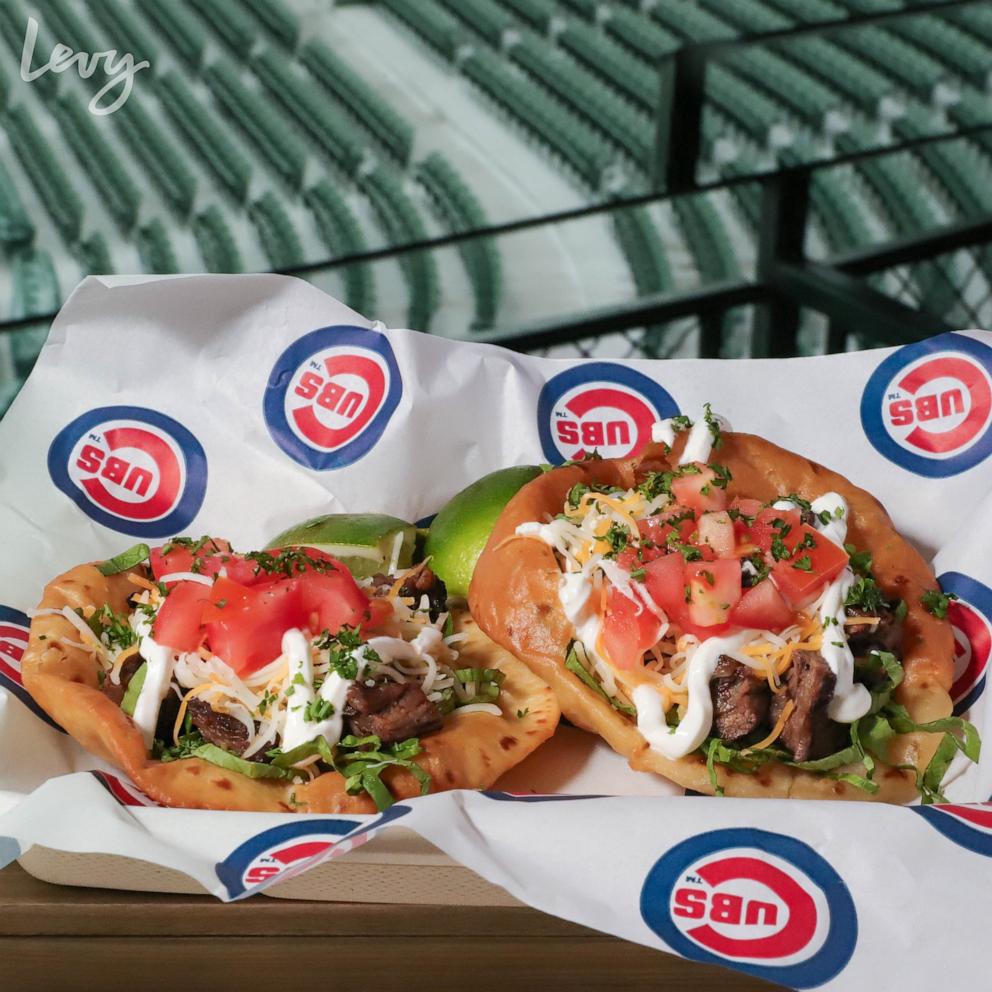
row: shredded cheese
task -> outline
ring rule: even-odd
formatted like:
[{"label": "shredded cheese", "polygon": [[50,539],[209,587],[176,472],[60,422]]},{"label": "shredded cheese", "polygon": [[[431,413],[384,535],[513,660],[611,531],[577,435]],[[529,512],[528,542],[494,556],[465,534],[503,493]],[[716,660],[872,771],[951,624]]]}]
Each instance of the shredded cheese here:
[{"label": "shredded cheese", "polygon": [[748,751],[752,751],[764,749],[770,746],[781,734],[794,708],[794,704],[791,699],[785,703],[777,721],[773,729],[769,735],[761,741],[752,746]]},{"label": "shredded cheese", "polygon": [[133,645],[120,651],[115,659],[112,667],[109,676],[113,684],[120,684],[120,674],[124,663],[128,658],[133,656],[138,653],[139,649],[138,643]]}]

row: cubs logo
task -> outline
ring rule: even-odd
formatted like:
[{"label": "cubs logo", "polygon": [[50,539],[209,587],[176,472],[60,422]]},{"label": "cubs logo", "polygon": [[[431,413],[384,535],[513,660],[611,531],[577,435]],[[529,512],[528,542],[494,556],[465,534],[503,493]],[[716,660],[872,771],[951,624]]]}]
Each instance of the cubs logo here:
[{"label": "cubs logo", "polygon": [[988,857],[992,857],[992,802],[967,805],[946,804],[911,807],[912,812],[921,816],[949,840],[970,851]]},{"label": "cubs logo", "polygon": [[947,477],[967,471],[983,461],[992,451],[992,348],[972,338],[950,332],[897,350],[882,362],[868,381],[861,402],[861,421],[869,441],[885,458],[916,474],[933,478]]},{"label": "cubs logo", "polygon": [[808,845],[784,835],[756,829],[724,829],[705,833],[677,844],[652,867],[641,891],[641,916],[652,931],[678,953],[690,959],[731,966],[767,980],[800,989],[818,986],[837,976],[849,962],[857,943],[857,914],[848,888],[834,869]]},{"label": "cubs logo", "polygon": [[114,406],[94,409],[72,421],[54,439],[48,453],[48,470],[55,485],[92,519],[110,529],[124,534],[150,538],[164,538],[186,530],[202,506],[207,484],[207,460],[200,442],[181,423],[159,412],[140,407]]},{"label": "cubs logo", "polygon": [[332,470],[354,463],[370,451],[382,435],[402,396],[402,378],[388,338],[380,332],[352,326],[336,326],[318,329],[302,337],[283,352],[272,369],[265,392],[263,407],[266,424],[274,441],[293,461],[315,470]]},{"label": "cubs logo", "polygon": [[992,589],[962,573],[948,572],[939,576],[938,583],[944,592],[955,594],[959,599],[950,602],[947,614],[954,636],[954,651],[955,657],[954,680],[951,691],[955,715],[962,715],[975,703],[985,690],[987,670],[992,650]]},{"label": "cubs logo", "polygon": [[543,452],[549,463],[558,464],[596,452],[603,457],[620,458],[636,455],[650,440],[652,426],[656,421],[677,415],[679,410],[671,395],[657,383],[641,373],[622,365],[603,362],[586,362],[553,376],[543,387],[538,402],[538,426]]},{"label": "cubs logo", "polygon": [[28,644],[30,631],[30,622],[26,614],[12,608],[0,605],[0,687],[8,690],[30,709],[34,713],[56,730],[65,733],[34,700],[23,687],[21,679],[21,660]]},{"label": "cubs logo", "polygon": [[123,806],[140,807],[159,806],[156,802],[148,797],[129,781],[103,771],[93,771],[92,774],[97,780],[118,803]]}]

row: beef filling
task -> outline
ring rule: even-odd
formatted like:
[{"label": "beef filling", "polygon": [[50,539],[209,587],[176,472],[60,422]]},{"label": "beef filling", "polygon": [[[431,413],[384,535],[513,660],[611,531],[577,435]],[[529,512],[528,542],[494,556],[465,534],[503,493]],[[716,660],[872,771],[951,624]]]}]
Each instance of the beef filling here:
[{"label": "beef filling", "polygon": [[418,686],[408,683],[381,682],[369,687],[360,681],[353,684],[349,690],[344,712],[349,732],[359,737],[375,735],[385,744],[422,736],[440,729],[443,721],[441,713]]},{"label": "beef filling", "polygon": [[867,656],[873,650],[884,651],[899,654],[903,639],[903,620],[897,617],[894,609],[887,607],[870,611],[860,607],[848,606],[845,613],[849,618],[866,617],[878,617],[879,623],[870,622],[847,625],[845,629],[846,635],[853,654],[857,657]]},{"label": "beef filling", "polygon": [[818,651],[796,651],[786,679],[786,690],[773,698],[771,708],[771,721],[776,722],[787,700],[794,702],[794,708],[786,722],[778,741],[791,752],[795,761],[815,760],[839,750],[847,739],[849,731],[847,727],[829,720],[826,710],[834,690],[836,677]]},{"label": "beef filling", "polygon": [[113,683],[109,676],[105,677],[101,686],[101,691],[118,706],[120,706],[132,678],[143,663],[143,659],[136,654],[125,660],[121,667],[119,684]]},{"label": "beef filling", "polygon": [[409,575],[399,589],[399,597],[411,597],[414,601],[414,608],[419,608],[424,594],[428,600],[429,614],[432,621],[436,621],[441,613],[447,609],[447,592],[445,583],[434,574],[430,568],[425,565]]},{"label": "beef filling", "polygon": [[745,738],[767,722],[770,704],[770,692],[767,680],[758,676],[752,669],[728,656],[724,655],[719,658],[710,687],[714,713],[714,735],[727,742],[734,742]]},{"label": "beef filling", "polygon": [[[244,725],[233,716],[213,710],[208,702],[194,697],[188,701],[187,710],[193,724],[206,741],[239,756],[247,749],[249,742],[249,735]],[[166,739],[171,741],[171,727]],[[175,698],[174,693],[169,692],[171,697]]]}]

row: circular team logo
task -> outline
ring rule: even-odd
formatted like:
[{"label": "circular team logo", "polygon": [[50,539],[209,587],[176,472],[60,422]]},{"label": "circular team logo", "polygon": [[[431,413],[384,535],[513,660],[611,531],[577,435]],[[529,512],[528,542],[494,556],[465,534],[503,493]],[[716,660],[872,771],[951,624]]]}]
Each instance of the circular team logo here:
[{"label": "circular team logo", "polygon": [[682,956],[699,961],[728,965],[773,982],[797,988],[809,988],[825,983],[840,973],[851,958],[857,941],[857,915],[851,895],[838,873],[808,845],[787,836],[756,829],[722,829],[702,834],[676,845],[652,867],[641,893],[641,915],[652,931]]},{"label": "circular team logo", "polygon": [[620,458],[636,455],[650,440],[652,426],[656,421],[677,415],[679,410],[671,395],[657,383],[642,373],[618,364],[601,362],[586,362],[559,373],[545,383],[538,401],[538,427],[544,455],[551,464],[558,464],[596,452],[603,457]]},{"label": "circular team logo", "polygon": [[937,581],[944,592],[955,594],[959,599],[950,602],[947,615],[952,627],[955,643],[954,649],[955,655],[954,681],[951,691],[955,715],[962,715],[975,703],[985,690],[987,671],[992,650],[992,589],[962,573],[946,572]]},{"label": "circular team logo", "polygon": [[976,340],[953,332],[901,348],[881,363],[869,380],[862,398],[860,418],[869,441],[883,456],[903,468],[925,477],[947,477],[967,471],[992,454],[992,348]]},{"label": "circular team logo", "polygon": [[992,802],[967,805],[946,804],[911,807],[912,811],[920,815],[948,839],[968,850],[986,857],[992,857]]},{"label": "circular team logo", "polygon": [[179,422],[163,414],[142,407],[114,406],[94,409],[71,422],[54,438],[48,453],[48,469],[53,482],[91,518],[106,527],[125,534],[153,538],[164,538],[187,529],[202,505],[207,483],[207,460],[200,442]]},{"label": "circular team logo", "polygon": [[368,453],[381,437],[402,396],[402,379],[388,338],[380,332],[352,326],[337,326],[318,329],[299,339],[282,353],[270,375],[264,398],[264,416],[271,435],[280,448],[298,463],[316,470],[336,469],[353,463]]},{"label": "circular team logo", "polygon": [[65,733],[34,700],[23,687],[21,676],[21,661],[28,644],[30,632],[30,619],[22,612],[0,604],[0,687],[7,689],[38,716],[55,729]]}]

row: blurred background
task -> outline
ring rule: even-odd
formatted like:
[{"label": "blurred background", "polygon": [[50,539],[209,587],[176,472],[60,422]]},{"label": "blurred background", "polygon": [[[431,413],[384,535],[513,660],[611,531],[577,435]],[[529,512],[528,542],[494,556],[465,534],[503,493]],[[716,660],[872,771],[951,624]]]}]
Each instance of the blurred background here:
[{"label": "blurred background", "polygon": [[[556,356],[660,357],[810,354],[915,340],[948,328],[992,325],[992,2],[981,0],[271,0],[0,0],[0,413],[26,378],[61,301],[85,274],[279,271],[304,277],[368,316],[390,324]],[[80,54],[116,50],[147,62],[122,108],[104,117],[89,112],[89,101],[108,81],[102,65],[86,80],[75,67],[23,81],[20,68],[29,16],[39,24],[32,66],[44,67],[58,41]]]}]

